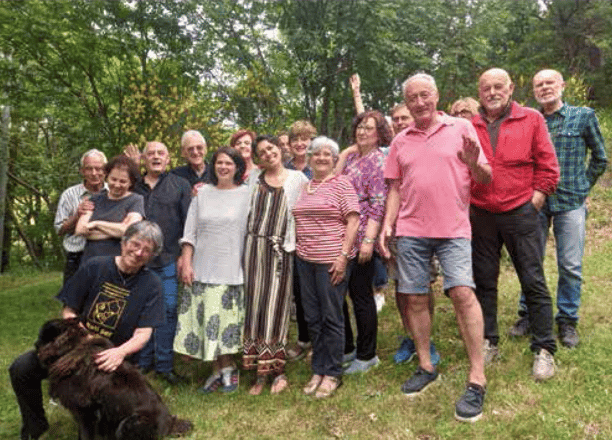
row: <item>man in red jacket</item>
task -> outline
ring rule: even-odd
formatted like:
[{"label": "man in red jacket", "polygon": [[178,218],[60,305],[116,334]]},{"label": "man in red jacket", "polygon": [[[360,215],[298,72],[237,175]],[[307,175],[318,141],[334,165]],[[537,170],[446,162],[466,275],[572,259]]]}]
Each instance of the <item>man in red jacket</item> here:
[{"label": "man in red jacket", "polygon": [[472,256],[476,293],[483,311],[485,327],[484,334],[485,361],[490,362],[499,356],[497,318],[497,288],[501,247],[505,244],[518,275],[522,290],[526,295],[527,305],[531,327],[531,349],[535,354],[533,373],[535,380],[547,380],[555,374],[554,354],[556,346],[553,330],[552,300],[544,278],[539,233],[538,213],[543,206],[547,196],[554,192],[559,178],[559,167],[543,116],[535,110],[523,107],[512,101],[513,84],[507,72],[496,67],[483,73],[479,81],[480,114],[474,117],[472,121],[477,132],[481,146],[492,169],[493,180],[487,185],[472,182],[471,192]]}]

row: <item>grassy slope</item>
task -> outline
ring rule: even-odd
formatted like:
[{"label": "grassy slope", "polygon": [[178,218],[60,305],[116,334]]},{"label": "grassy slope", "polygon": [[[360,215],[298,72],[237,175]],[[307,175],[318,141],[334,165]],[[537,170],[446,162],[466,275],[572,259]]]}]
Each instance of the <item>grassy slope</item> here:
[{"label": "grassy slope", "polygon": [[[325,401],[317,401],[300,393],[309,376],[308,365],[301,363],[288,365],[291,390],[280,396],[270,396],[267,390],[260,397],[251,397],[246,392],[252,376],[243,373],[239,392],[229,395],[201,396],[194,391],[209,372],[209,367],[196,362],[188,364],[177,361],[179,371],[193,378],[194,383],[176,388],[166,387],[161,383],[153,381],[175,413],[194,420],[195,430],[189,439],[280,438],[303,439],[327,438],[350,439],[436,439],[440,438],[509,439],[612,439],[610,408],[612,385],[612,304],[610,300],[612,264],[612,248],[610,220],[612,213],[611,177],[608,172],[591,196],[586,255],[584,261],[584,289],[579,330],[582,338],[580,346],[574,350],[560,349],[557,355],[558,374],[550,381],[539,385],[530,378],[532,358],[526,339],[512,340],[505,337],[505,331],[514,322],[519,288],[513,269],[506,264],[500,278],[500,323],[502,360],[487,370],[489,385],[484,418],[473,426],[453,421],[453,405],[463,390],[467,365],[465,353],[458,335],[451,304],[441,293],[438,285],[434,339],[443,357],[440,368],[442,380],[424,395],[411,401],[401,394],[398,387],[414,371],[415,363],[396,365],[391,360],[401,331],[399,318],[391,293],[387,297],[387,304],[379,317],[379,355],[382,361],[379,367],[366,375],[345,378],[344,385],[335,396]],[[41,322],[57,315],[58,305],[52,298],[60,286],[60,274],[44,274],[25,277],[1,276],[0,286],[0,439],[18,439],[19,413],[8,381],[7,368],[12,358],[31,347]],[[43,439],[75,439],[76,435],[74,424],[65,410],[46,404],[51,430]],[[548,246],[546,271],[550,289],[555,290],[556,272],[553,246]]]}]

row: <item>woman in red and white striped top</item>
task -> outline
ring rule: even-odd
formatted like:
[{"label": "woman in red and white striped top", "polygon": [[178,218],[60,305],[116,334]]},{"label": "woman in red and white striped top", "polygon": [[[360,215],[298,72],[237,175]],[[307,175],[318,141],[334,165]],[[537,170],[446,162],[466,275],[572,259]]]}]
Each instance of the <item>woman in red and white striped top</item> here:
[{"label": "woman in red and white striped top", "polygon": [[344,349],[344,320],[342,310],[344,295],[347,290],[347,266],[349,259],[354,258],[353,246],[359,224],[359,207],[357,195],[353,186],[346,176],[335,176],[333,171],[339,152],[337,143],[325,136],[314,139],[308,149],[313,177],[304,187],[293,209],[296,225],[296,264],[300,280],[304,312],[313,348],[312,364],[313,376],[304,388],[305,394],[314,394],[318,397],[327,397],[341,385],[342,361]]}]

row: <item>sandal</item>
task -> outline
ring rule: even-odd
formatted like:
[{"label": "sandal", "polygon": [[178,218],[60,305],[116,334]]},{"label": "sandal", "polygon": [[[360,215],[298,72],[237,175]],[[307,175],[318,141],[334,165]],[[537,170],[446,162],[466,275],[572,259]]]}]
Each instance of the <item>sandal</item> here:
[{"label": "sandal", "polygon": [[271,394],[278,394],[285,390],[288,386],[289,385],[287,377],[283,374],[279,374],[279,375],[275,377],[272,383],[271,388]]},{"label": "sandal", "polygon": [[220,373],[216,372],[211,375],[206,381],[202,387],[197,390],[199,393],[205,394],[209,394],[215,392],[222,384],[222,377]]},{"label": "sandal", "polygon": [[253,396],[257,396],[261,394],[265,385],[266,381],[266,376],[257,376],[256,380],[254,384],[249,390],[249,394]]},{"label": "sandal", "polygon": [[328,376],[324,376],[322,381],[315,394],[315,398],[326,398],[330,396],[342,385],[342,381],[341,377]]},{"label": "sandal", "polygon": [[226,393],[230,393],[237,390],[239,385],[239,372],[237,368],[233,368],[228,371],[223,371],[221,379],[223,385],[220,389],[221,392]]},{"label": "sandal", "polygon": [[311,378],[304,388],[303,387],[304,394],[309,395],[314,394],[316,390],[319,386],[323,378],[323,376],[315,374]]}]

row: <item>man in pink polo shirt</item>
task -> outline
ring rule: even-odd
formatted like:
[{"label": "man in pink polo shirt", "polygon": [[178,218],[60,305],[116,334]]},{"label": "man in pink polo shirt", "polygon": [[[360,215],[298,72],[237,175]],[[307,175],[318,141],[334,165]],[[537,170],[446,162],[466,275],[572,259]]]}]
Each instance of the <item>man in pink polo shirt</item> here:
[{"label": "man in pink polo shirt", "polygon": [[470,368],[466,391],[456,404],[455,417],[461,421],[477,421],[482,414],[486,383],[482,350],[483,338],[483,315],[474,292],[471,255],[471,229],[469,220],[470,186],[472,179],[480,183],[487,183],[491,178],[491,170],[481,150],[475,130],[468,120],[451,117],[437,110],[439,96],[435,81],[430,75],[419,73],[408,78],[403,85],[404,98],[415,122],[393,139],[383,173],[389,184],[386,212],[380,241],[383,252],[388,255],[387,240],[394,232],[397,237],[398,294],[403,296],[401,313],[406,315],[415,341],[419,362],[416,372],[402,385],[402,391],[409,396],[417,395],[438,378],[438,372],[431,362],[429,351],[431,320],[429,312],[429,262],[434,251],[439,258],[444,274],[444,290],[453,302],[459,328],[467,350]]}]

